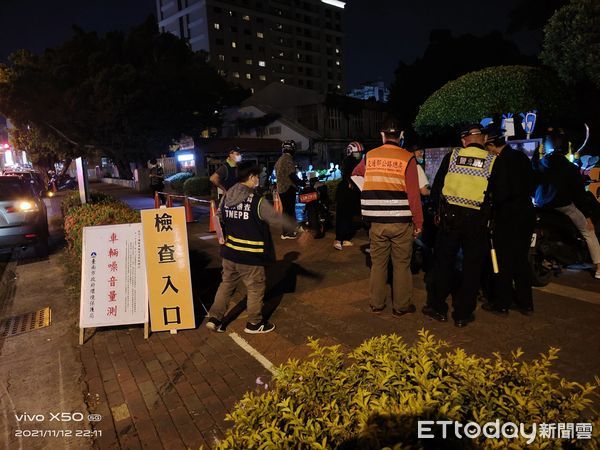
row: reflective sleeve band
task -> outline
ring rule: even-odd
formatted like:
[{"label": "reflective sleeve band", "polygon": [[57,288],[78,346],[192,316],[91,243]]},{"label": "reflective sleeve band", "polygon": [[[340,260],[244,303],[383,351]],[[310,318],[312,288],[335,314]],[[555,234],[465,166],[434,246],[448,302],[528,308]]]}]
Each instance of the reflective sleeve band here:
[{"label": "reflective sleeve band", "polygon": [[255,241],[240,239],[227,235],[227,239],[234,242],[244,244],[258,246],[264,246],[264,241]]},{"label": "reflective sleeve band", "polygon": [[255,253],[264,253],[264,249],[262,248],[254,248],[242,247],[234,245],[229,242],[228,241],[225,245],[235,250],[239,251]]}]

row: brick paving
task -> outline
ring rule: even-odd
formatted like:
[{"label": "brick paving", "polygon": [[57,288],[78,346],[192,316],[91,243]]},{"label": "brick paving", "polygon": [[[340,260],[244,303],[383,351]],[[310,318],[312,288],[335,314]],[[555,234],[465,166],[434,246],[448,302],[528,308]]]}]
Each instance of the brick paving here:
[{"label": "brick paving", "polygon": [[[360,249],[367,244],[366,234],[362,231],[355,240],[356,246],[339,252],[332,249],[332,235],[301,248],[297,242],[276,240],[278,262],[268,270],[267,307],[277,328],[273,333],[259,336],[244,335],[245,313],[241,313],[228,327],[227,331],[239,333],[258,351],[276,365],[293,358],[303,359],[309,353],[306,344],[308,336],[319,338],[325,344],[340,344],[348,350],[370,337],[390,333],[399,333],[408,343],[416,339],[419,329],[427,329],[453,346],[460,346],[469,352],[489,357],[496,350],[506,355],[519,346],[525,351],[525,358],[532,359],[552,346],[562,348],[555,370],[561,375],[579,381],[592,381],[600,366],[597,319],[600,312],[600,285],[590,281],[588,273],[568,273],[563,276],[568,285],[583,286],[582,293],[590,301],[581,301],[550,293],[534,291],[536,312],[531,318],[512,313],[505,319],[477,310],[477,321],[464,329],[432,321],[418,312],[399,319],[393,317],[389,307],[380,315],[368,314],[368,258]],[[212,334],[199,324],[198,329],[182,331],[176,335],[157,332],[144,341],[142,327],[98,329],[80,351],[89,391],[86,395],[90,411],[101,414],[105,418],[97,425],[103,436],[95,442],[96,448],[198,448],[201,444],[208,448],[224,435],[228,425],[224,420],[226,414],[246,391],[256,389],[256,377],[268,378],[269,373],[226,334]],[[207,237],[205,221],[188,227],[196,313],[201,311],[200,301],[210,305],[218,284],[220,263],[216,241]],[[425,303],[425,290],[420,276],[414,276],[414,301],[418,309]],[[234,300],[239,301],[244,296],[241,291]]]},{"label": "brick paving", "polygon": [[88,387],[87,399],[90,411],[104,416],[96,429],[101,430],[103,435],[96,441],[96,448],[162,448],[173,449],[211,447],[215,440],[223,437],[225,429],[224,416],[245,392],[256,388],[256,376],[268,377],[269,372],[238,346],[225,334],[210,334],[205,328],[183,331],[175,335],[164,333],[151,334],[148,340],[143,339],[143,328],[98,329],[80,351]]}]

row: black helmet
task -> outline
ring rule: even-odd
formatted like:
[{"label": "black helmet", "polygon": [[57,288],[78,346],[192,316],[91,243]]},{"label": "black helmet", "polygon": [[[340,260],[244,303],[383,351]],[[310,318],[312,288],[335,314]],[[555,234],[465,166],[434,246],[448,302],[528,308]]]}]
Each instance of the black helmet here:
[{"label": "black helmet", "polygon": [[291,140],[287,140],[282,143],[282,153],[286,153],[293,154],[296,152],[296,145],[295,141]]},{"label": "black helmet", "polygon": [[460,130],[460,138],[464,138],[471,135],[477,135],[484,134],[484,128],[481,124],[477,123],[472,123],[474,124],[467,124],[461,127]]}]

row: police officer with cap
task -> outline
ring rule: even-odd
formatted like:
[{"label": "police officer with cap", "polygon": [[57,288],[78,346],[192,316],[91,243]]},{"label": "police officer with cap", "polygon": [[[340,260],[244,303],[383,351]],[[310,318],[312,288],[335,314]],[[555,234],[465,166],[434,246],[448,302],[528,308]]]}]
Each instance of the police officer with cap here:
[{"label": "police officer with cap", "polygon": [[446,297],[451,292],[456,260],[459,249],[463,251],[463,274],[462,281],[457,291],[453,293],[453,318],[457,327],[464,327],[474,320],[477,293],[480,286],[481,272],[486,253],[487,233],[486,193],[496,156],[484,149],[486,138],[482,126],[474,124],[462,128],[460,136],[464,148],[457,148],[445,156],[437,173],[432,190],[432,198],[438,205],[436,213],[439,217],[440,229],[436,237],[432,290],[428,296],[428,303],[423,309],[423,313],[438,321],[447,321],[447,310]]},{"label": "police officer with cap", "polygon": [[489,184],[489,191],[492,208],[491,226],[493,227],[493,239],[500,273],[491,274],[491,289],[488,295],[488,302],[482,305],[482,309],[498,315],[506,315],[514,298],[518,310],[526,315],[533,311],[531,276],[528,258],[531,239],[535,223],[535,214],[532,199],[535,188],[535,174],[528,157],[521,150],[514,150],[506,143],[505,130],[493,124],[485,130],[487,136],[486,149],[497,156],[494,165],[494,172]]}]

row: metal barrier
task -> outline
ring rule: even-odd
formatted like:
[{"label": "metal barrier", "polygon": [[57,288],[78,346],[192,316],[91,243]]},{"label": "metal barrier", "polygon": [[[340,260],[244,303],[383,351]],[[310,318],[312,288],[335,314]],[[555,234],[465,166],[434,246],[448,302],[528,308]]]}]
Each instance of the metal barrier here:
[{"label": "metal barrier", "polygon": [[161,196],[164,196],[166,207],[173,207],[173,199],[183,199],[183,205],[185,208],[186,222],[189,223],[194,222],[193,215],[192,204],[190,203],[194,202],[207,205],[210,209],[209,232],[215,232],[216,228],[214,222],[216,213],[216,209],[214,200],[208,200],[182,195],[156,191],[154,199],[155,208],[160,208],[161,204]]}]

